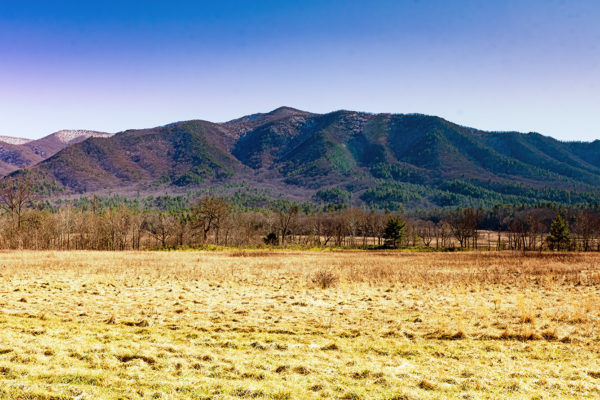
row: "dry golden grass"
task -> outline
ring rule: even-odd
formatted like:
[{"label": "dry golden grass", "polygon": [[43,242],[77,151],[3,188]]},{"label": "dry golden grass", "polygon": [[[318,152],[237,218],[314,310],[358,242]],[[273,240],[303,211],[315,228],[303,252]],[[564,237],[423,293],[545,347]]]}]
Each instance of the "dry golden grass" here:
[{"label": "dry golden grass", "polygon": [[244,398],[298,399],[323,398],[354,399],[469,399],[600,398],[600,254],[333,252],[297,252],[233,251],[229,252],[0,252],[0,397],[16,399],[94,399],[98,398],[211,399]]}]

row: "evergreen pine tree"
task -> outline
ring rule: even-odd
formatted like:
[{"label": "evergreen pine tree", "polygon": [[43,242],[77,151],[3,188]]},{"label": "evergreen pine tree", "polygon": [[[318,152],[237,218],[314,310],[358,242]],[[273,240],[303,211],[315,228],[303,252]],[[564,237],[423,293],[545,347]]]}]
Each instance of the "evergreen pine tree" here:
[{"label": "evergreen pine tree", "polygon": [[558,212],[551,225],[550,232],[546,239],[551,250],[561,250],[568,249],[571,243],[571,241],[568,223],[561,217],[560,213]]},{"label": "evergreen pine tree", "polygon": [[401,217],[397,216],[398,217],[391,217],[387,222],[384,233],[384,238],[387,239],[387,243],[393,247],[398,247],[406,234],[405,230],[406,224]]}]

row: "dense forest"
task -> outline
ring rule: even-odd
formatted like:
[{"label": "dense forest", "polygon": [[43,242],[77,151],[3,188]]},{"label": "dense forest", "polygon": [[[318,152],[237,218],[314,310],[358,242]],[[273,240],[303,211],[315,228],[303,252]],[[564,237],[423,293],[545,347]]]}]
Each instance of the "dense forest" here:
[{"label": "dense forest", "polygon": [[296,203],[285,200],[274,200],[258,205],[238,196],[228,198],[206,195],[194,199],[187,196],[165,196],[130,199],[122,196],[100,197],[82,197],[51,203],[47,200],[38,200],[37,190],[32,182],[18,176],[0,182],[0,247],[31,249],[91,249],[110,250],[188,248],[205,248],[211,246],[261,247],[317,247],[454,249],[458,248],[540,250],[546,249],[600,251],[600,207],[597,203],[574,206],[562,206],[551,203],[518,206],[510,205],[487,208],[465,208],[417,210],[409,214],[332,204],[319,206],[312,203]]}]

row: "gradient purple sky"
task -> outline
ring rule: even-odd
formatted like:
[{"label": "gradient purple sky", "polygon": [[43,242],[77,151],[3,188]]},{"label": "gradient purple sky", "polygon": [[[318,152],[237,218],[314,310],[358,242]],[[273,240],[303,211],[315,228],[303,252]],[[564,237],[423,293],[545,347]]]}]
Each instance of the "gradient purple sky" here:
[{"label": "gradient purple sky", "polygon": [[564,140],[600,140],[600,0],[461,1],[434,0],[386,1],[168,1],[0,1],[0,134],[37,138],[60,129],[92,129],[111,132],[154,126],[185,119],[205,119],[217,122],[286,105],[315,112],[348,109],[375,112],[435,114],[461,124],[487,130],[535,131]]}]

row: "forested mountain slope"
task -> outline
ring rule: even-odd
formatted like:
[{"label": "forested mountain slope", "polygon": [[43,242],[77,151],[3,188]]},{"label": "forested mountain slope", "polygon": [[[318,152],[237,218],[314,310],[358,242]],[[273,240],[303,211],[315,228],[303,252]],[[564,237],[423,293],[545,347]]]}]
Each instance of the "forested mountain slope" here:
[{"label": "forested mountain slope", "polygon": [[413,114],[375,114],[347,111],[318,114],[283,107],[268,113],[251,115],[221,124],[195,120],[175,123],[156,128],[124,131],[109,137],[93,137],[67,147],[31,168],[36,177],[64,188],[66,192],[86,193],[109,189],[114,192],[133,190],[150,192],[221,186],[244,182],[255,188],[265,187],[284,195],[289,192],[306,200],[318,202],[365,204],[371,207],[397,209],[402,207],[419,208],[549,201],[561,203],[594,202],[600,190],[600,141],[564,143],[536,133],[486,132],[457,125],[438,117]]}]

